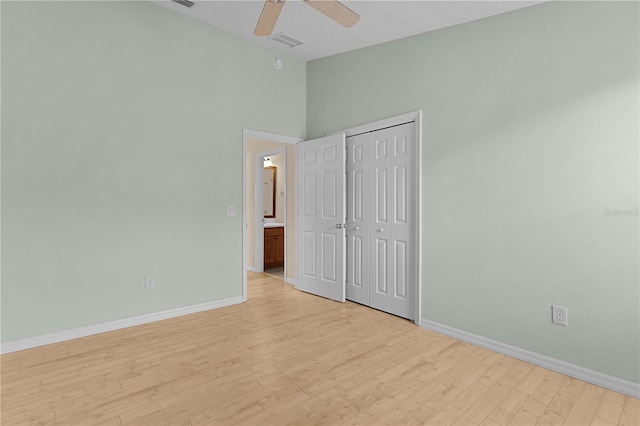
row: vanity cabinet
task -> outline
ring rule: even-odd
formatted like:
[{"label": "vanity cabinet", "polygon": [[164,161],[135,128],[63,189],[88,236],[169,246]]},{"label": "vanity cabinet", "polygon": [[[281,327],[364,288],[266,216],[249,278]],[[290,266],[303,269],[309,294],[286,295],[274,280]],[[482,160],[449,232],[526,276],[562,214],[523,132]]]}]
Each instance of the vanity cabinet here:
[{"label": "vanity cabinet", "polygon": [[279,266],[284,266],[284,227],[275,227],[273,228],[264,228],[264,267],[267,268]]}]

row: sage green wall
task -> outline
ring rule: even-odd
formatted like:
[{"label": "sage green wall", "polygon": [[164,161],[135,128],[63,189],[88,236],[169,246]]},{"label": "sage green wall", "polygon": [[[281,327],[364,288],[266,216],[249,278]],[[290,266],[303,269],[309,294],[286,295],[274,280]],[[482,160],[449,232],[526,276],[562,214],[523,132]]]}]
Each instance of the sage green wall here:
[{"label": "sage green wall", "polygon": [[[242,127],[304,138],[306,128],[306,63],[286,57],[283,72],[271,66],[275,53],[149,2],[2,2],[2,342],[6,342],[176,308],[241,296],[242,284]],[[144,275],[154,275],[158,288],[144,291]],[[237,217],[226,217],[226,205],[238,206]]]},{"label": "sage green wall", "polygon": [[[479,21],[310,62],[307,77],[307,130],[310,137],[418,109],[423,109],[422,166],[422,222],[423,318],[635,382],[640,382],[639,245],[638,197],[639,189],[639,11],[637,2],[551,2]],[[550,304],[568,306],[569,327],[551,325]]]}]

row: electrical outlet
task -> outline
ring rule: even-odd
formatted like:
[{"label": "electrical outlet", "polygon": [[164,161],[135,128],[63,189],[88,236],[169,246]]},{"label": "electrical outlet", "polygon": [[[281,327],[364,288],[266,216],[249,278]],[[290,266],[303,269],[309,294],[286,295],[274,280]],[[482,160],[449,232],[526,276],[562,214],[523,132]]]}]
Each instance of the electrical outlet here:
[{"label": "electrical outlet", "polygon": [[145,289],[147,290],[155,288],[156,285],[155,280],[152,276],[145,276]]},{"label": "electrical outlet", "polygon": [[237,214],[237,208],[234,206],[227,206],[227,216],[231,216],[229,217],[236,216]]},{"label": "electrical outlet", "polygon": [[568,326],[568,315],[567,308],[563,306],[552,305],[552,323],[564,326]]}]

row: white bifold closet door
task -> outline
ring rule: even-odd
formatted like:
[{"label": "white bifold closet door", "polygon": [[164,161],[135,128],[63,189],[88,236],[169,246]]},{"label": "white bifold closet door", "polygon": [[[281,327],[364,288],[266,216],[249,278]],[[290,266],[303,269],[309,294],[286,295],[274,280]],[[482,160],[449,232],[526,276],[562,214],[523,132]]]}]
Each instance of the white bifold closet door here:
[{"label": "white bifold closet door", "polygon": [[414,320],[416,307],[415,292],[416,279],[417,227],[415,188],[416,183],[415,132],[415,122],[348,137],[346,141],[347,151],[347,215],[346,220],[347,256],[346,298],[353,301],[403,317]]},{"label": "white bifold closet door", "polygon": [[345,138],[343,133],[322,138],[301,142],[296,145],[297,224],[296,222],[297,270],[296,289],[343,302],[345,301],[345,265],[344,261],[345,245]]}]

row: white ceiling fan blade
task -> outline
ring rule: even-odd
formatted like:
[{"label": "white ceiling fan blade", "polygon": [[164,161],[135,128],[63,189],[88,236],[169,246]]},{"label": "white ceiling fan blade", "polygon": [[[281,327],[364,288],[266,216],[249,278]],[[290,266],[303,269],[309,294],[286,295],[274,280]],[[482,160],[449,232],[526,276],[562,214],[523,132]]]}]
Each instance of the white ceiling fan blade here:
[{"label": "white ceiling fan blade", "polygon": [[353,26],[359,21],[360,17],[358,14],[336,0],[304,0],[306,4],[314,8],[336,22],[343,26],[348,28]]},{"label": "white ceiling fan blade", "polygon": [[285,2],[284,0],[265,0],[264,6],[254,31],[255,36],[267,36],[271,35]]}]

